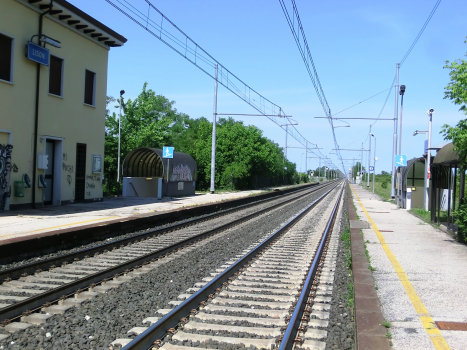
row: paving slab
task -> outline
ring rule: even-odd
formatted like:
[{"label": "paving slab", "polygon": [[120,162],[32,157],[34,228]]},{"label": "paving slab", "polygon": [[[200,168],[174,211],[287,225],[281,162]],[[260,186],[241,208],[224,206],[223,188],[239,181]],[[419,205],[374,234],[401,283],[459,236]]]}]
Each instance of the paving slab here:
[{"label": "paving slab", "polygon": [[467,295],[465,287],[467,264],[467,245],[456,242],[452,236],[424,222],[404,209],[398,209],[395,204],[383,201],[376,195],[358,185],[351,185],[354,204],[360,220],[367,222],[370,228],[362,228],[363,238],[371,259],[371,266],[376,269],[372,275],[376,285],[377,293],[384,319],[390,322],[391,326],[388,330],[392,336],[391,341],[394,349],[423,350],[436,349],[467,349],[467,331],[438,330],[433,321],[467,322]]}]

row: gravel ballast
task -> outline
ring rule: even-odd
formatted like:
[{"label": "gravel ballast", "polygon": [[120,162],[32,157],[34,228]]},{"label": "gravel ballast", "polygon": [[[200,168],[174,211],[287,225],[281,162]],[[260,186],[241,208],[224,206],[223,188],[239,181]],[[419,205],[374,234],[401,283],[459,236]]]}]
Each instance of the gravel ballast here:
[{"label": "gravel ballast", "polygon": [[[68,249],[58,250],[55,252],[41,255],[33,258],[23,259],[10,263],[4,264],[0,264],[0,271],[6,270],[37,262],[59,257],[78,252],[85,249],[97,247],[104,244],[113,242],[147,233],[148,231],[160,229],[168,227],[177,224],[188,222],[193,219],[207,218],[213,215],[221,215],[225,212],[229,212],[229,209],[213,213],[201,215],[184,220],[178,220],[163,224],[149,227],[145,229],[121,233],[122,232],[116,232],[114,236],[106,239],[99,239],[91,243],[84,244]],[[293,192],[282,196],[278,198],[274,198],[268,201],[261,200],[251,203],[249,207],[241,210],[242,211],[252,212],[256,208],[260,208],[272,205],[301,194]],[[220,217],[210,219],[212,222],[225,221],[225,218]],[[228,214],[225,216],[229,216],[233,214]]]},{"label": "gravel ballast", "polygon": [[79,308],[72,308],[63,315],[56,315],[48,319],[46,323],[40,326],[32,326],[24,331],[20,331],[0,342],[0,348],[11,349],[108,349],[110,343],[117,338],[128,338],[126,332],[132,327],[143,326],[142,320],[148,317],[157,316],[156,310],[168,307],[168,301],[175,300],[189,288],[230,259],[243,252],[245,248],[263,239],[305,206],[327,190],[320,190],[305,198],[262,216],[260,219],[250,221],[223,233],[200,248],[188,252],[139,277],[135,277],[129,282],[87,301],[83,302]]},{"label": "gravel ballast", "polygon": [[[343,350],[354,348],[355,336],[355,331],[354,312],[353,307],[348,306],[348,295],[349,291],[348,287],[349,283],[353,285],[353,279],[350,271],[346,266],[346,255],[348,252],[344,242],[340,239],[339,241],[338,256],[335,273],[329,325],[327,329],[328,332],[326,350]],[[341,222],[341,227],[340,237],[349,226],[347,205],[348,189],[345,190],[345,195],[342,199],[343,201],[342,214],[340,218]]]}]

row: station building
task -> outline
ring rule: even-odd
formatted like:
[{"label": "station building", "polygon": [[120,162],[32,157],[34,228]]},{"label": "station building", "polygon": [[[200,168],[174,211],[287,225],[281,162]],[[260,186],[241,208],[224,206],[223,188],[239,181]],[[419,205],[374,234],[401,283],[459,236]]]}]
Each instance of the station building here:
[{"label": "station building", "polygon": [[0,5],[0,210],[60,205],[72,202],[102,201],[103,191],[104,130],[105,126],[108,53],[111,47],[120,47],[127,41],[124,37],[64,0],[1,0]]}]

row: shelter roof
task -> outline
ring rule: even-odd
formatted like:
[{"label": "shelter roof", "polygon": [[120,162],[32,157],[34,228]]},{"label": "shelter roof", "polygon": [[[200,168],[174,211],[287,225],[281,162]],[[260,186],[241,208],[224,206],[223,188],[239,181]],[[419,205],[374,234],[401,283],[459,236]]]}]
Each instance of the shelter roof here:
[{"label": "shelter roof", "polygon": [[437,151],[441,149],[448,144],[447,142],[444,142],[440,143],[436,145],[429,148],[431,150],[435,150]]},{"label": "shelter roof", "polygon": [[459,162],[459,156],[457,151],[454,151],[454,147],[453,143],[449,143],[446,145],[438,151],[436,156],[435,157],[432,165],[435,166],[456,166]]}]

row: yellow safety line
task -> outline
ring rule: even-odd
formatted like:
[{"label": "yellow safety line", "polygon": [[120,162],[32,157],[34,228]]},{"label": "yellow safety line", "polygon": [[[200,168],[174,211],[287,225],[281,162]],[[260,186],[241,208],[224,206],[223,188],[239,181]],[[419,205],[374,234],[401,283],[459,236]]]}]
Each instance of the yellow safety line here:
[{"label": "yellow safety line", "polygon": [[1,235],[0,238],[11,236],[31,233],[45,230],[49,230],[67,226],[70,226],[82,224],[90,222],[105,220],[114,218],[118,218],[118,216],[111,216],[113,217],[108,217],[99,219],[95,219],[79,222],[66,224],[57,226],[44,228],[26,232],[20,233],[16,233],[5,235]]},{"label": "yellow safety line", "polygon": [[420,319],[424,327],[436,349],[443,350],[451,349],[432,319],[416,292],[408,277],[400,264],[388,246],[383,235],[379,230],[376,224],[372,219],[360,200],[354,188],[350,185],[356,197],[378,238],[382,247],[384,250],[398,276]]}]

